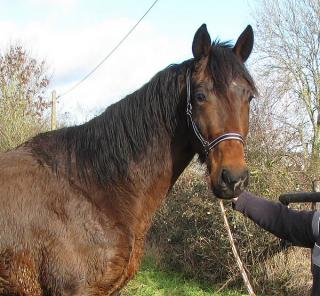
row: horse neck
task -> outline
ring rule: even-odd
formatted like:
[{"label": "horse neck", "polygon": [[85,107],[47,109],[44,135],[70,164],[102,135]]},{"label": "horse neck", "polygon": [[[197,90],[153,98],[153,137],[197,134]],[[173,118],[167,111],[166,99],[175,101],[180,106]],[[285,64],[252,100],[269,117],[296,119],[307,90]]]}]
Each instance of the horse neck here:
[{"label": "horse neck", "polygon": [[[120,204],[124,205],[123,209],[118,208],[117,211],[124,212],[118,216],[124,216],[126,221],[131,221],[132,225],[136,225],[138,230],[134,231],[143,235],[150,225],[152,217],[163,201],[178,178],[194,156],[194,153],[189,140],[189,130],[187,126],[187,118],[185,112],[185,95],[180,92],[179,106],[172,106],[176,113],[170,117],[176,121],[173,131],[169,131],[165,126],[158,125],[159,130],[151,131],[155,134],[150,141],[146,150],[139,156],[135,159],[130,161],[127,172],[127,176],[109,184],[108,188],[117,206]],[[110,199],[101,197],[106,206],[104,207],[109,207]],[[170,97],[164,97],[159,100],[170,100]],[[104,196],[104,193],[100,193]]]},{"label": "horse neck", "polygon": [[134,231],[138,237],[143,237],[150,226],[155,213],[165,199],[173,185],[192,159],[194,154],[187,140],[187,135],[181,131],[181,134],[174,135],[173,137],[165,136],[162,138],[160,144],[157,142],[157,148],[149,151],[141,162],[132,164],[130,177],[133,182],[130,182],[128,194],[120,198],[126,198],[130,205],[129,211],[125,215],[127,221],[131,220]]},{"label": "horse neck", "polygon": [[[170,117],[174,124],[170,123],[163,126],[159,125],[157,130],[153,131],[151,126],[151,132],[154,132],[154,136],[150,142],[147,150],[137,160],[132,162],[129,170],[130,174],[129,178],[132,182],[134,189],[139,191],[139,187],[144,192],[148,192],[153,199],[158,199],[162,200],[166,195],[177,179],[189,163],[194,155],[189,139],[189,130],[187,122],[185,93],[181,91],[185,89],[183,81],[184,75],[181,76],[179,86],[179,99],[170,98],[167,94],[163,94],[159,101],[164,101],[173,102],[171,108],[175,112]],[[174,127],[169,132],[167,126]]]},{"label": "horse neck", "polygon": [[141,160],[132,163],[130,179],[134,180],[132,181],[134,188],[140,187],[144,191],[157,187],[157,184],[164,183],[163,191],[154,193],[155,196],[162,196],[166,194],[189,163],[194,155],[190,146],[186,130],[184,129],[179,131],[174,135],[170,137],[169,135],[163,135],[161,139],[156,140],[152,147]]}]

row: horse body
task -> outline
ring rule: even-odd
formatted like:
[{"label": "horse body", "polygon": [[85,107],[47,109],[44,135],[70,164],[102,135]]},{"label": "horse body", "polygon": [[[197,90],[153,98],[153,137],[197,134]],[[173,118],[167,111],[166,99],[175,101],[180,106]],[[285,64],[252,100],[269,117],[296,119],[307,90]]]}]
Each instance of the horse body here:
[{"label": "horse body", "polygon": [[[156,148],[162,150],[162,159],[157,159],[151,156],[139,163],[132,162],[129,169],[128,184],[123,183],[102,189],[94,184],[83,186],[79,178],[68,179],[64,174],[54,175],[50,167],[39,162],[32,151],[33,141],[17,149],[0,155],[0,203],[4,206],[0,207],[0,216],[5,218],[0,219],[0,250],[3,250],[0,261],[0,278],[9,284],[0,285],[0,294],[7,295],[18,293],[23,295],[109,295],[121,288],[137,271],[143,251],[145,235],[150,225],[152,217],[178,176],[192,158],[192,153],[181,153],[187,157],[172,159],[170,145]],[[19,272],[20,268],[30,275],[30,281],[26,285],[25,275]]]},{"label": "horse body", "polygon": [[[206,155],[189,126],[186,114],[186,74],[192,69],[192,85],[199,89],[208,86],[202,91],[207,93],[212,106],[208,109],[204,108],[203,102],[192,102],[195,113],[191,117],[208,139],[230,130],[246,137],[248,105],[246,89],[253,86],[249,76],[230,48],[223,47],[231,57],[235,66],[229,71],[232,79],[241,78],[238,82],[243,88],[231,90],[225,103],[213,93],[208,53],[211,45],[206,28],[202,26],[196,34],[193,49],[195,58],[178,65],[173,65],[159,73],[139,90],[106,109],[104,113],[81,126],[71,127],[38,135],[14,150],[0,154],[0,295],[115,295],[137,271],[143,251],[145,237],[155,212],[177,179],[196,153],[206,162],[213,186],[217,186],[221,198],[229,198],[240,190],[235,184],[246,183],[242,172],[246,172],[242,144],[235,140],[222,143]],[[220,120],[215,123],[210,119],[212,115]],[[220,52],[211,52],[212,56],[218,58]],[[208,48],[199,53],[198,46]],[[233,95],[236,108],[230,102]],[[222,110],[232,110],[230,116]]]}]

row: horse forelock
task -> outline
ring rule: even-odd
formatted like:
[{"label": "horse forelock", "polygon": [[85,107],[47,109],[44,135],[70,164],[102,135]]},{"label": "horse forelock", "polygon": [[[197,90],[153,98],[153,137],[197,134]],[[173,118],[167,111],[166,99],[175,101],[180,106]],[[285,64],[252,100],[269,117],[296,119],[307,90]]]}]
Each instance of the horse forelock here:
[{"label": "horse forelock", "polygon": [[212,46],[208,64],[212,77],[214,85],[215,92],[219,95],[226,95],[228,89],[233,80],[240,78],[244,79],[248,83],[254,94],[256,94],[257,90],[254,82],[251,76],[247,70],[245,66],[240,60],[233,52],[231,43],[229,41],[225,42],[220,42],[219,40],[215,40],[212,44]]}]

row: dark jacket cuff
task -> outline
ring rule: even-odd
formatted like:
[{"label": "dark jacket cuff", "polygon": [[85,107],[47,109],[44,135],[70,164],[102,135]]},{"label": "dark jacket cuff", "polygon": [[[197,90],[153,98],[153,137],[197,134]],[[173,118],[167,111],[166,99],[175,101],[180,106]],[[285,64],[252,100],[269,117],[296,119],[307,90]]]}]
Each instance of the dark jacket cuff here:
[{"label": "dark jacket cuff", "polygon": [[242,212],[243,212],[245,208],[247,203],[250,199],[250,198],[254,196],[254,195],[248,192],[244,192],[242,193],[241,193],[237,200],[232,202],[232,208],[237,211]]}]

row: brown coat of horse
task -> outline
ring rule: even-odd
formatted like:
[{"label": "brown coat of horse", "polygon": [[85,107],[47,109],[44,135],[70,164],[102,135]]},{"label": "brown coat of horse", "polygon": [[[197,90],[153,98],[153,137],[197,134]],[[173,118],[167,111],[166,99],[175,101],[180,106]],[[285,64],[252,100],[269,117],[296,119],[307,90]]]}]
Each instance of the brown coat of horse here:
[{"label": "brown coat of horse", "polygon": [[229,198],[243,190],[243,186],[236,188],[237,182],[247,183],[247,171],[244,159],[243,145],[238,141],[232,140],[221,143],[206,155],[189,125],[186,114],[186,72],[190,69],[191,75],[193,118],[204,138],[212,139],[226,132],[236,132],[246,137],[248,130],[249,99],[255,92],[254,85],[243,64],[252,50],[253,36],[251,26],[244,31],[233,48],[227,44],[217,42],[212,45],[205,24],[197,31],[192,46],[194,58],[179,65],[173,65],[160,72],[139,90],[106,109],[104,113],[85,124],[38,135],[14,150],[0,154],[0,295],[115,295],[137,271],[143,251],[145,237],[155,212],[196,152],[207,165],[213,191],[221,198]]}]

